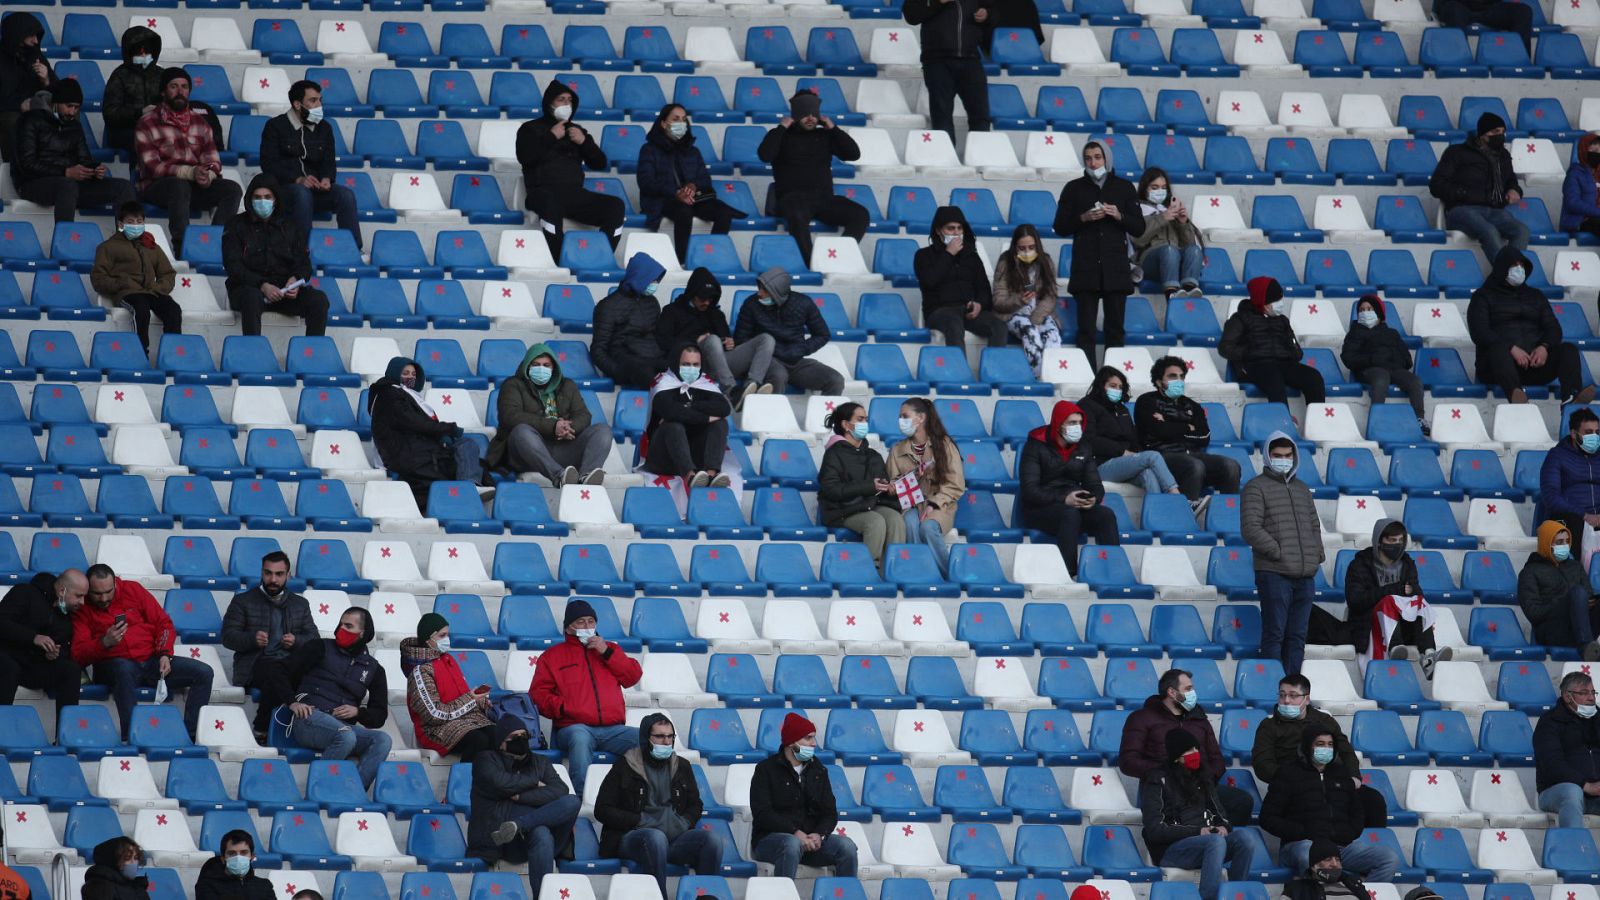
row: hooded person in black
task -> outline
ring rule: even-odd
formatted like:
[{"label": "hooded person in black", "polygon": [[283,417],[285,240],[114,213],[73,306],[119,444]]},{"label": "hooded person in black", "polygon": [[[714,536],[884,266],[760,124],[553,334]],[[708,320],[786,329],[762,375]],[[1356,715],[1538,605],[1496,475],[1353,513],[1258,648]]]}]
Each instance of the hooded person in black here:
[{"label": "hooded person in black", "polygon": [[1020,484],[1018,503],[1020,521],[1028,528],[1042,531],[1053,537],[1071,576],[1077,576],[1079,561],[1079,539],[1086,529],[1099,545],[1117,545],[1121,541],[1114,513],[1102,503],[1105,491],[1091,448],[1084,442],[1083,412],[1074,402],[1062,400],[1055,403],[1049,424],[1030,430],[1018,464]]},{"label": "hooded person in black", "polygon": [[1303,872],[1323,857],[1312,854],[1312,846],[1319,841],[1330,841],[1342,857],[1344,869],[1372,881],[1390,882],[1402,861],[1394,851],[1379,843],[1358,842],[1365,818],[1363,803],[1359,797],[1360,775],[1347,770],[1337,756],[1333,731],[1324,725],[1312,723],[1303,728],[1300,757],[1280,768],[1270,785],[1260,811],[1259,822],[1263,830],[1281,839],[1279,863],[1295,872]]},{"label": "hooded person in black", "polygon": [[[1420,661],[1427,680],[1433,680],[1436,661],[1452,659],[1452,648],[1437,649],[1433,627],[1428,622],[1431,616],[1421,588],[1416,562],[1407,551],[1409,536],[1403,523],[1395,519],[1383,518],[1374,523],[1371,546],[1358,551],[1349,561],[1344,578],[1346,605],[1347,640],[1359,654],[1370,654],[1372,659],[1408,659],[1414,646],[1421,655]],[[1388,643],[1373,640],[1384,635],[1374,615],[1387,596],[1397,598],[1415,598],[1394,622],[1394,629]]]},{"label": "hooded person in black", "polygon": [[1386,305],[1377,294],[1368,294],[1361,297],[1356,306],[1356,322],[1347,332],[1340,354],[1340,359],[1351,374],[1369,386],[1372,404],[1386,403],[1390,385],[1398,386],[1406,393],[1425,437],[1432,433],[1424,412],[1425,386],[1413,370],[1412,354],[1398,331],[1386,323]]},{"label": "hooded person in black", "polygon": [[41,572],[27,582],[12,587],[0,601],[0,673],[0,705],[12,706],[18,686],[49,690],[59,709],[79,703],[82,670],[71,655],[72,615],[85,602],[87,583],[84,573],[75,569],[62,572],[59,576]]},{"label": "hooded person in black", "polygon": [[250,181],[243,212],[224,225],[222,253],[230,306],[239,312],[244,335],[260,335],[262,313],[268,311],[305,319],[307,336],[325,335],[329,303],[327,296],[309,283],[313,276],[307,233],[298,226],[277,200],[278,183],[270,174],[260,173]]},{"label": "hooded person in black", "polygon": [[[1333,842],[1325,839],[1311,841],[1309,853],[1310,865],[1297,873],[1283,886],[1283,897],[1287,900],[1360,900],[1371,897],[1371,893],[1358,875],[1344,867],[1340,848]],[[1406,894],[1406,900],[1437,900],[1438,894],[1423,886]]]},{"label": "hooded person in black", "polygon": [[[466,437],[460,425],[441,419],[424,397],[426,377],[421,364],[409,358],[395,357],[388,365],[384,376],[370,386],[367,399],[374,445],[386,468],[410,484],[421,508],[426,510],[428,490],[434,480],[463,481],[477,485],[483,477],[481,453],[476,442]],[[483,500],[493,496],[493,488],[481,486],[478,491]]]},{"label": "hooded person in black", "polygon": [[52,86],[50,105],[24,112],[17,122],[11,176],[19,195],[32,202],[53,207],[55,222],[73,222],[78,209],[97,209],[106,205],[118,208],[135,198],[133,185],[125,179],[110,177],[106,166],[95,162],[89,150],[81,112],[84,95],[77,80],[65,79]]},{"label": "hooded person in black", "polygon": [[1007,341],[1006,322],[994,314],[989,277],[977,252],[977,245],[971,228],[959,206],[942,206],[937,209],[931,225],[929,243],[914,254],[913,265],[922,297],[924,326],[941,332],[946,346],[963,347],[965,333],[970,332],[984,338],[990,347],[1004,347]]},{"label": "hooded person in black", "polygon": [[104,89],[101,111],[105,123],[104,142],[105,147],[131,151],[134,147],[134,129],[139,119],[152,107],[161,102],[161,81],[163,69],[159,63],[163,42],[158,32],[143,25],[135,25],[124,31],[120,39],[122,62],[108,77]]},{"label": "hooded person in black", "polygon": [[665,353],[658,345],[657,326],[662,310],[656,295],[666,271],[662,265],[646,253],[638,252],[629,257],[617,288],[596,304],[592,318],[590,353],[596,369],[622,387],[646,388],[667,363]]},{"label": "hooded person in black", "polygon": [[1467,311],[1467,326],[1475,349],[1477,382],[1499,387],[1510,403],[1527,402],[1524,386],[1542,386],[1559,379],[1561,403],[1587,404],[1595,397],[1594,385],[1582,385],[1581,358],[1576,345],[1564,341],[1562,329],[1547,298],[1538,289],[1526,283],[1533,267],[1523,252],[1509,246],[1499,252],[1484,283],[1471,296]]},{"label": "hooded person in black", "polygon": [[1255,384],[1270,402],[1282,404],[1287,402],[1287,388],[1300,390],[1308,404],[1325,403],[1326,391],[1324,378],[1317,369],[1302,362],[1303,352],[1290,322],[1282,288],[1277,280],[1267,276],[1258,276],[1247,283],[1248,296],[1240,301],[1235,313],[1226,321],[1217,349],[1218,354],[1233,365],[1240,381]]},{"label": "hooded person in black", "polygon": [[680,264],[687,264],[692,225],[696,218],[712,223],[711,234],[727,234],[733,220],[748,214],[717,199],[706,164],[691,129],[687,110],[680,104],[670,103],[663,107],[640,149],[636,178],[640,196],[639,207],[645,218],[645,229],[658,231],[663,217],[674,226],[674,244]]},{"label": "hooded person in black", "polygon": [[85,871],[81,894],[82,900],[150,900],[148,877],[140,871],[145,860],[141,846],[129,837],[119,836],[107,840],[95,846],[91,856],[92,865]]},{"label": "hooded person in black", "polygon": [[[714,274],[700,266],[692,272],[686,289],[660,313],[656,326],[656,338],[662,352],[668,352],[684,344],[693,344],[701,350],[703,371],[730,397],[736,410],[742,407],[743,400],[751,392],[770,393],[772,388],[768,381],[775,345],[774,337],[764,333],[741,343],[732,339],[726,317],[720,305],[722,289]],[[746,382],[739,388],[740,379]]]},{"label": "hooded person in black", "polygon": [[467,853],[492,866],[502,860],[515,865],[528,864],[530,897],[539,898],[543,877],[553,871],[556,859],[573,857],[573,827],[582,803],[547,758],[530,750],[529,735],[521,719],[507,714],[495,724],[497,749],[480,752],[472,761],[470,810]]},{"label": "hooded person in black", "polygon": [[21,113],[29,109],[36,94],[50,89],[57,81],[53,69],[40,48],[40,43],[45,31],[43,23],[33,12],[15,11],[6,14],[0,21],[0,159],[12,161],[16,126]]},{"label": "hooded person in black", "polygon": [[1143,837],[1154,863],[1166,868],[1200,869],[1200,896],[1205,900],[1215,900],[1227,860],[1229,881],[1247,880],[1253,858],[1253,842],[1229,820],[1213,778],[1201,772],[1201,750],[1195,738],[1182,728],[1171,728],[1165,735],[1165,764],[1147,774],[1140,785],[1139,799],[1143,822]]},{"label": "hooded person in black", "polygon": [[844,235],[859,241],[870,223],[870,213],[858,203],[834,194],[832,171],[833,158],[849,163],[860,158],[860,149],[851,137],[821,113],[819,95],[803,89],[790,98],[790,114],[768,131],[757,149],[758,158],[772,167],[773,181],[766,203],[766,214],[783,217],[789,235],[795,239],[803,259],[809,264],[812,255],[811,220],[841,228]]},{"label": "hooded person in black", "polygon": [[1084,176],[1067,183],[1062,189],[1053,226],[1055,234],[1073,240],[1068,290],[1077,306],[1078,331],[1076,343],[1093,365],[1096,355],[1096,330],[1102,301],[1105,309],[1104,328],[1106,346],[1121,347],[1125,342],[1124,322],[1126,298],[1135,289],[1129,256],[1128,239],[1143,234],[1145,224],[1135,186],[1113,172],[1111,153],[1101,142],[1091,141],[1083,147]]},{"label": "hooded person in black", "polygon": [[225,833],[220,842],[219,855],[205,862],[200,871],[194,887],[194,900],[275,900],[275,889],[270,881],[254,872],[254,840],[249,832],[238,828]]},{"label": "hooded person in black", "polygon": [[783,394],[791,384],[801,390],[836,396],[843,392],[844,376],[827,364],[810,357],[830,341],[831,333],[815,301],[807,295],[791,289],[792,280],[788,272],[774,266],[757,276],[757,293],[740,307],[734,325],[734,340],[737,347],[765,335],[773,339],[772,360],[767,379],[774,393]]},{"label": "hooded person in black", "polygon": [[933,128],[947,133],[953,143],[956,137],[953,121],[954,100],[959,94],[966,114],[969,132],[990,130],[987,76],[983,67],[982,50],[988,46],[984,29],[992,13],[989,0],[908,0],[903,4],[902,15],[908,24],[920,27],[920,56]]},{"label": "hooded person in black", "polygon": [[693,344],[682,344],[669,356],[666,370],[658,374],[651,387],[650,416],[639,450],[646,471],[657,475],[682,477],[689,487],[727,487],[731,479],[721,471],[726,450],[731,405],[727,398],[708,377],[702,374],[700,352]]},{"label": "hooded person in black", "polygon": [[516,157],[522,168],[526,192],[525,207],[538,216],[554,261],[561,262],[564,217],[593,226],[606,235],[614,252],[619,243],[626,209],[622,198],[584,189],[584,169],[603,171],[609,162],[596,139],[575,122],[579,109],[579,98],[575,90],[557,79],[548,84],[542,98],[542,115],[521,125],[516,136]]},{"label": "hooded person in black", "polygon": [[[1497,114],[1485,112],[1478,120],[1475,131],[1462,143],[1450,146],[1442,154],[1429,182],[1429,192],[1443,203],[1445,227],[1463,232],[1480,243],[1487,258],[1495,260],[1503,247],[1509,245],[1519,250],[1526,250],[1530,236],[1529,228],[1507,210],[1508,205],[1520,202],[1522,195],[1510,155],[1506,149],[1506,124]],[[1441,0],[1445,3],[1460,6],[1463,0]],[[1486,0],[1497,5],[1512,6],[1517,4]]]},{"label": "hooded person in black", "polygon": [[696,827],[702,815],[703,806],[690,763],[674,753],[675,730],[670,717],[654,712],[640,722],[638,747],[627,751],[619,762],[613,764],[599,789],[594,806],[594,817],[602,824],[599,847],[601,857],[628,859],[630,871],[655,877],[664,897],[667,865],[692,866],[699,875],[719,874],[724,845],[721,833]]}]

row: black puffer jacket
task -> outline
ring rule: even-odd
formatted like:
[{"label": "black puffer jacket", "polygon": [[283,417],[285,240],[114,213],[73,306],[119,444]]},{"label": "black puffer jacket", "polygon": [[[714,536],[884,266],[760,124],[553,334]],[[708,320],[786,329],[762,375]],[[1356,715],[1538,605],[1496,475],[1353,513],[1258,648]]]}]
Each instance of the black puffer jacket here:
[{"label": "black puffer jacket", "polygon": [[[1264,297],[1255,295],[1241,299],[1235,312],[1226,322],[1217,348],[1220,356],[1235,364],[1258,362],[1292,363],[1301,360],[1303,353],[1287,315],[1269,314],[1265,308],[1267,302]],[[1254,294],[1266,289],[1264,282],[1270,279],[1252,279],[1250,286]]]},{"label": "black puffer jacket", "polygon": [[1061,426],[1072,413],[1080,413],[1082,409],[1069,401],[1059,401],[1055,406],[1050,424],[1035,429],[1029,433],[1019,465],[1020,490],[1018,499],[1025,511],[1063,505],[1068,494],[1079,490],[1086,491],[1098,501],[1104,498],[1105,491],[1092,452],[1086,444],[1081,443],[1063,447],[1059,437]]},{"label": "black puffer jacket", "polygon": [[1203,453],[1209,446],[1211,433],[1206,412],[1201,404],[1186,396],[1171,399],[1161,389],[1142,394],[1135,403],[1134,418],[1140,444],[1143,448],[1164,453]]},{"label": "black puffer jacket", "polygon": [[[836,157],[843,162],[852,162],[860,158],[860,148],[842,128],[828,128],[820,124],[808,131],[795,121],[787,127],[779,125],[769,130],[757,149],[758,159],[773,166],[772,202],[790,193],[808,194],[823,197],[831,197],[833,193],[832,161]],[[769,209],[769,214],[775,214],[775,209]]]},{"label": "black puffer jacket", "polygon": [[1354,323],[1348,330],[1340,354],[1341,361],[1352,374],[1375,368],[1393,371],[1410,370],[1413,366],[1412,354],[1397,330],[1387,324],[1384,304],[1380,303],[1375,306],[1378,321],[1371,329]]},{"label": "black puffer jacket", "polygon": [[237,877],[228,873],[225,862],[219,857],[213,857],[203,865],[194,886],[194,900],[276,900],[274,887],[268,879],[257,874],[253,868],[242,877]]},{"label": "black puffer jacket", "polygon": [[[974,234],[961,209],[954,206],[938,207],[930,228],[930,242],[914,254],[913,265],[921,293],[924,320],[936,311],[951,307],[964,309],[969,302],[977,302],[985,312],[992,309],[991,281],[978,254]],[[953,256],[946,249],[940,229],[946,225],[955,222],[962,226],[962,249]]]},{"label": "black puffer jacket", "polygon": [[[521,813],[540,807],[572,793],[548,759],[532,752],[518,759],[496,748],[477,755],[471,763],[471,812],[468,825],[468,854],[492,866],[502,858],[501,846],[493,842],[492,834],[498,826]],[[562,856],[567,848],[555,847],[557,857]]]},{"label": "black puffer jacket", "polygon": [[975,58],[979,56],[983,28],[974,18],[977,12],[989,8],[988,0],[957,0],[953,3],[942,0],[906,0],[902,9],[903,18],[909,25],[920,26],[921,61],[960,58]]},{"label": "black puffer jacket", "polygon": [[1492,384],[1486,364],[1490,356],[1509,353],[1511,346],[1530,352],[1541,345],[1553,354],[1562,341],[1562,329],[1549,302],[1539,290],[1525,283],[1515,288],[1506,282],[1506,275],[1513,265],[1531,266],[1523,253],[1508,245],[1497,254],[1490,273],[1481,287],[1472,293],[1467,310],[1468,331],[1477,351],[1478,381]]},{"label": "black puffer jacket", "polygon": [[252,192],[264,187],[277,192],[277,181],[270,175],[261,172],[252,179],[245,193],[244,211],[230,220],[224,228],[222,249],[227,289],[256,288],[263,283],[270,283],[280,288],[294,278],[310,280],[312,272],[307,235],[295,223],[286,210],[282,197],[277,197],[270,217],[263,219],[254,212],[250,199]]},{"label": "black puffer jacket", "polygon": [[84,882],[81,892],[82,900],[151,900],[148,879],[143,874],[129,880],[120,873],[118,852],[125,839],[118,837],[106,840],[95,847],[91,856],[92,864],[84,874]]},{"label": "black puffer jacket", "polygon": [[1432,196],[1442,201],[1446,210],[1463,205],[1503,208],[1507,205],[1505,191],[1520,189],[1509,153],[1504,147],[1490,148],[1482,145],[1476,137],[1469,137],[1465,142],[1448,147],[1442,154],[1429,182],[1429,190]]},{"label": "black puffer jacket", "polygon": [[751,808],[754,816],[751,844],[756,844],[768,834],[792,834],[796,831],[825,835],[832,832],[838,821],[836,802],[825,765],[814,759],[804,764],[799,775],[780,750],[757,765],[753,772],[750,787]]},{"label": "black puffer jacket", "polygon": [[291,110],[270,119],[263,128],[260,146],[260,167],[263,172],[272,176],[281,184],[291,184],[308,175],[324,179],[334,179],[337,154],[332,123],[325,120],[314,125],[304,122],[297,113]]},{"label": "black puffer jacket", "polygon": [[17,124],[15,158],[12,162],[11,171],[13,182],[17,187],[37,179],[64,176],[65,170],[75,165],[96,166],[89,150],[81,116],[68,123],[59,119],[53,110],[31,110],[20,117]]},{"label": "black puffer jacket", "polygon": [[1121,373],[1110,367],[1103,367],[1098,373],[1089,393],[1078,401],[1086,420],[1084,442],[1093,454],[1097,464],[1123,456],[1127,451],[1137,452],[1141,450],[1134,425],[1134,420],[1125,403],[1111,401],[1105,391],[1107,380],[1112,377],[1121,377]]},{"label": "black puffer jacket", "polygon": [[381,728],[388,719],[388,695],[386,671],[367,649],[376,635],[374,620],[364,607],[352,607],[345,612],[358,611],[363,621],[362,637],[348,647],[340,647],[334,638],[315,639],[296,649],[288,664],[290,679],[296,690],[295,700],[329,713],[341,705],[350,705],[359,708],[353,723],[369,729]]},{"label": "black puffer jacket", "polygon": [[675,140],[657,122],[651,128],[639,153],[636,181],[639,191],[639,208],[645,219],[645,229],[654,231],[658,226],[667,203],[684,184],[694,184],[701,193],[713,190],[709,172],[692,130]]},{"label": "black puffer jacket", "polygon": [[1202,828],[1217,826],[1226,827],[1230,825],[1217,794],[1214,778],[1196,776],[1186,771],[1174,771],[1171,765],[1156,769],[1144,778],[1140,785],[1139,800],[1143,823],[1142,834],[1154,864],[1160,864],[1165,852],[1172,844],[1189,837],[1199,836]]},{"label": "black puffer jacket", "polygon": [[1536,789],[1540,792],[1563,783],[1583,784],[1600,780],[1600,715],[1585,719],[1579,716],[1561,702],[1556,707],[1542,714],[1535,727],[1532,740],[1536,764]]},{"label": "black puffer jacket", "polygon": [[400,373],[406,365],[415,365],[417,369],[416,391],[421,394],[425,389],[425,369],[414,360],[398,358],[390,362],[384,377],[373,383],[368,392],[368,408],[372,421],[373,442],[386,468],[405,477],[430,481],[452,478],[455,471],[451,444],[461,436],[461,429],[452,423],[428,417],[399,382]]},{"label": "black puffer jacket", "polygon": [[55,606],[55,574],[42,572],[35,575],[30,581],[10,588],[0,601],[0,644],[13,658],[43,660],[43,653],[32,641],[41,634],[49,637],[59,645],[61,658],[71,658],[70,650],[73,627],[70,617],[58,611]]},{"label": "black puffer jacket", "polygon": [[878,493],[874,485],[874,480],[888,480],[887,468],[883,457],[864,441],[855,447],[842,436],[836,435],[830,438],[819,469],[818,509],[822,524],[829,527],[844,527],[843,520],[851,516],[880,506],[898,508],[898,502],[892,493]]},{"label": "black puffer jacket", "polygon": [[1286,843],[1301,840],[1328,839],[1342,847],[1359,837],[1363,829],[1364,808],[1356,792],[1355,773],[1347,771],[1337,756],[1319,772],[1311,762],[1312,744],[1318,736],[1332,733],[1326,727],[1308,724],[1302,735],[1300,756],[1292,763],[1282,767],[1270,785],[1259,815],[1261,828]]},{"label": "black puffer jacket", "polygon": [[[714,275],[704,267],[698,267],[691,274],[687,287],[675,300],[660,311],[656,326],[656,339],[658,347],[663,354],[683,344],[696,344],[700,336],[708,334],[723,338],[730,335],[728,321],[720,305],[721,290]],[[703,311],[694,306],[694,298],[715,290],[715,295],[710,306]]]},{"label": "black puffer jacket", "polygon": [[790,289],[791,280],[788,272],[772,269],[758,276],[758,283],[766,289],[774,302],[767,306],[752,297],[739,308],[734,336],[737,345],[763,334],[771,334],[775,342],[773,357],[784,363],[792,364],[818,350],[829,342],[831,333],[815,302],[810,296]]},{"label": "black puffer jacket", "polygon": [[[35,13],[24,11],[7,12],[0,21],[0,111],[11,112],[17,111],[38,92],[45,89],[56,80],[53,69],[38,46],[24,46],[23,41],[32,36],[43,37],[45,29],[42,22]],[[48,79],[42,83],[33,69],[34,62],[43,62],[48,72]]]},{"label": "black puffer jacket", "polygon": [[704,809],[690,763],[676,755],[664,762],[646,760],[644,748],[649,745],[648,732],[657,722],[668,721],[665,715],[655,712],[643,718],[639,727],[639,746],[628,750],[621,760],[611,767],[599,789],[594,807],[594,818],[602,824],[599,848],[601,857],[618,857],[623,836],[639,825],[648,797],[648,787],[644,771],[645,765],[665,765],[670,767],[670,807],[691,829],[698,823]]},{"label": "black puffer jacket", "polygon": [[647,368],[653,373],[665,368],[665,355],[657,342],[656,329],[661,308],[656,296],[646,293],[646,289],[661,278],[665,271],[664,267],[644,253],[638,253],[628,260],[624,275],[616,289],[597,304],[593,316],[593,333],[590,352],[596,367],[604,374],[614,377],[624,369],[635,370]]},{"label": "black puffer jacket", "polygon": [[[535,189],[544,188],[564,191],[582,187],[585,169],[604,170],[609,163],[595,136],[575,124],[579,111],[580,98],[575,90],[557,79],[548,84],[542,99],[543,116],[525,123],[517,130],[516,151],[530,199]],[[552,101],[561,93],[572,94],[572,111],[568,120],[566,136],[558,139],[551,130],[560,122],[552,116]],[[582,144],[575,143],[571,136],[575,130],[584,132],[586,138]]]},{"label": "black puffer jacket", "polygon": [[650,418],[645,432],[652,436],[660,426],[667,422],[676,422],[691,428],[700,428],[710,424],[710,419],[714,416],[724,420],[732,413],[732,407],[726,396],[716,390],[704,389],[704,382],[700,388],[669,388],[656,391],[651,399]]},{"label": "black puffer jacket", "polygon": [[[107,80],[102,101],[102,112],[106,126],[109,146],[113,134],[126,135],[127,144],[131,147],[133,131],[145,108],[160,101],[160,80],[163,68],[160,64],[162,40],[157,32],[141,24],[126,29],[121,38],[122,63],[113,71]],[[139,66],[132,61],[141,48],[146,49],[153,58],[148,66]]]},{"label": "black puffer jacket", "polygon": [[1348,626],[1348,640],[1359,653],[1366,653],[1371,641],[1371,613],[1384,596],[1405,596],[1418,589],[1419,579],[1414,559],[1407,552],[1402,555],[1399,581],[1380,583],[1376,565],[1377,552],[1376,546],[1382,533],[1392,525],[1399,524],[1398,520],[1385,518],[1374,524],[1372,545],[1356,553],[1347,566],[1345,574],[1346,622]]}]

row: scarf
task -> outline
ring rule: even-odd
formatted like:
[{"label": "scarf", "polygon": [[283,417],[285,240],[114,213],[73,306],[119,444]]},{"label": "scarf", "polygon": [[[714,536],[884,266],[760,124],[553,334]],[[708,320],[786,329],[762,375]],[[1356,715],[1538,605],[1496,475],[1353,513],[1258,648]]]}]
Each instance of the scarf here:
[{"label": "scarf", "polygon": [[402,383],[396,382],[397,386],[401,388],[426,415],[435,420],[439,420],[437,414],[424,399],[422,394],[407,386]]}]

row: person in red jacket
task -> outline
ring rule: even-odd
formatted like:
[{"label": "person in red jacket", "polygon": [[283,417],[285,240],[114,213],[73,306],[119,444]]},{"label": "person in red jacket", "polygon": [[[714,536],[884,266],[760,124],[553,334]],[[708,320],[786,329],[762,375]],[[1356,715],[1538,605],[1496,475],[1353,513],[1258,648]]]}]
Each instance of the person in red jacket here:
[{"label": "person in red jacket", "polygon": [[597,619],[592,606],[581,598],[568,602],[563,618],[566,641],[546,651],[538,660],[529,693],[542,715],[552,721],[554,744],[565,753],[575,795],[583,796],[585,775],[595,749],[620,756],[638,745],[638,731],[625,725],[625,705],[621,690],[638,683],[643,673],[639,662],[627,656],[615,642],[606,642],[597,632]]},{"label": "person in red jacket", "polygon": [[[1142,708],[1132,713],[1125,722],[1117,762],[1121,772],[1140,781],[1153,772],[1163,770],[1167,763],[1166,734],[1173,729],[1181,729],[1193,737],[1202,754],[1201,774],[1214,781],[1222,777],[1226,766],[1216,735],[1204,711],[1200,708],[1191,673],[1174,667],[1162,675],[1157,683],[1157,693],[1148,698]],[[1220,783],[1216,790],[1230,823],[1237,827],[1249,823],[1254,803],[1248,794],[1239,788]]]},{"label": "person in red jacket", "polygon": [[119,715],[122,741],[127,742],[137,689],[155,687],[158,699],[163,695],[162,681],[170,692],[188,689],[183,722],[193,741],[200,710],[210,701],[213,673],[208,665],[197,660],[172,657],[176,631],[170,618],[148,590],[136,582],[120,580],[109,566],[100,563],[87,569],[88,589],[85,603],[72,614],[73,633],[71,654],[81,668],[92,668],[93,682],[109,686]]}]

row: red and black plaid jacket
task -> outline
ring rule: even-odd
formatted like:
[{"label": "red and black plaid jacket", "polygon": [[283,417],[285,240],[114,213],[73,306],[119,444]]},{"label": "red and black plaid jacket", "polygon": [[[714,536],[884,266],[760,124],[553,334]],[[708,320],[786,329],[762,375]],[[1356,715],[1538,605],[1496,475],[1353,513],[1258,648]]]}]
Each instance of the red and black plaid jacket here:
[{"label": "red and black plaid jacket", "polygon": [[135,145],[140,167],[139,191],[144,191],[153,181],[166,177],[189,177],[187,170],[198,167],[221,172],[220,158],[213,133],[205,115],[192,109],[177,114],[162,105],[140,119],[135,129]]}]

